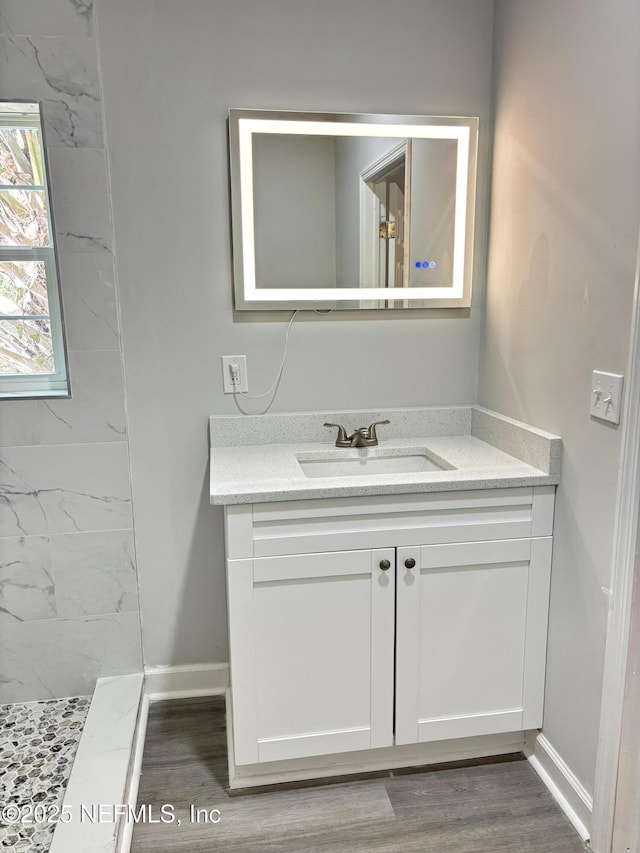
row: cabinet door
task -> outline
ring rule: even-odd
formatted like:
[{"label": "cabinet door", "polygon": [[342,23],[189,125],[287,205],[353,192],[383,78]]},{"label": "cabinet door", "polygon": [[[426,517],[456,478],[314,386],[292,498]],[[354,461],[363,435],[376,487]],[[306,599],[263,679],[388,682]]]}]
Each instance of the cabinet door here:
[{"label": "cabinet door", "polygon": [[393,744],[393,706],[395,550],[382,549],[273,557],[228,561],[234,751],[237,765],[387,746]]},{"label": "cabinet door", "polygon": [[541,727],[543,699],[551,551],[551,537],[401,548],[397,552],[397,586],[398,610],[396,662],[396,743],[402,744],[529,729]]}]

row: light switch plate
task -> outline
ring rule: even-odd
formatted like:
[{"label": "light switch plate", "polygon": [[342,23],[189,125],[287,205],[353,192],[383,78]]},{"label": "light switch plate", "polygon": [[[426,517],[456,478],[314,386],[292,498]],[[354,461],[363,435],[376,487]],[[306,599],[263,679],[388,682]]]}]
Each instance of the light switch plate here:
[{"label": "light switch plate", "polygon": [[591,405],[590,412],[593,417],[616,424],[620,422],[620,413],[622,397],[623,376],[599,371],[593,371],[592,375],[591,398]]}]

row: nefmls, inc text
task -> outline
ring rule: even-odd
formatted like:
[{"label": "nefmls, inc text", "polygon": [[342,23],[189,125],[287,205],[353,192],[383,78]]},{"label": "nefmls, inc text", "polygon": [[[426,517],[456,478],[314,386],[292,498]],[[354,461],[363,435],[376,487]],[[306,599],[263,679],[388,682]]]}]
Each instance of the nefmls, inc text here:
[{"label": "nefmls, inc text", "polygon": [[[177,815],[175,806],[166,803],[159,806],[155,806],[148,804],[140,804],[134,807],[129,804],[101,804],[81,805],[80,810],[80,823],[114,823],[120,820],[137,824],[180,824],[180,820]],[[216,824],[221,821],[221,813],[219,809],[198,807],[191,803],[189,807],[188,820],[192,823],[207,823]]]}]

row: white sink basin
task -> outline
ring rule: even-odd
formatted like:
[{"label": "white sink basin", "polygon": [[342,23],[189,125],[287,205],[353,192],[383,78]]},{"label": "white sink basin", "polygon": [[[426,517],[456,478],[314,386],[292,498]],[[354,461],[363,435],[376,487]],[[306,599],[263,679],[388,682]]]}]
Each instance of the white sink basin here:
[{"label": "white sink basin", "polygon": [[389,455],[336,456],[308,459],[298,458],[298,462],[306,477],[323,477],[358,476],[380,474],[395,474],[445,470],[451,467],[445,464],[439,464],[424,453],[409,453],[398,455]]}]

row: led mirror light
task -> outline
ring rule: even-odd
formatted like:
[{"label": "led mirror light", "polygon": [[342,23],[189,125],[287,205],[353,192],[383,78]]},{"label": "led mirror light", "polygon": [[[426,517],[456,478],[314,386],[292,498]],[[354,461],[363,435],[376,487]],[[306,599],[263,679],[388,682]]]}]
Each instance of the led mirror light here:
[{"label": "led mirror light", "polygon": [[[230,128],[234,241],[234,269],[236,308],[242,310],[325,307],[342,308],[466,307],[470,306],[477,139],[477,118],[457,118],[298,113],[276,113],[269,111],[230,110]],[[412,209],[419,194],[422,205],[429,196],[430,187],[411,184],[411,172],[419,173],[410,160],[403,161],[402,178],[395,181],[404,183],[403,208],[397,216],[397,236],[403,236],[404,244],[394,255],[396,271],[385,271],[385,286],[371,286],[363,280],[363,247],[367,242],[375,255],[378,234],[363,233],[363,221],[379,230],[379,241],[396,239],[396,222],[372,222],[363,208],[367,203],[361,193],[359,205],[359,246],[351,249],[360,253],[360,279],[341,286],[326,281],[326,286],[311,285],[304,280],[308,266],[300,265],[300,286],[273,286],[261,284],[257,263],[257,232],[264,223],[264,202],[258,211],[255,177],[257,168],[256,143],[263,139],[270,134],[277,147],[279,137],[299,137],[328,138],[338,142],[346,138],[368,138],[382,144],[389,138],[391,161],[392,149],[402,148],[410,159],[414,140],[450,140],[455,146],[455,172],[446,188],[451,200],[449,215],[451,219],[450,279],[439,286],[411,286],[411,267],[434,270],[437,262],[410,257],[410,240],[417,242],[410,229]],[[289,191],[291,210],[281,227],[285,235],[289,222],[308,213],[307,205],[314,205],[314,194],[302,192],[298,198]],[[368,163],[359,173],[360,186],[375,169]],[[277,277],[277,266],[273,274],[274,260],[270,258],[271,277]],[[282,247],[272,249],[276,264]],[[270,191],[277,194],[278,182],[274,179]],[[355,186],[356,176],[349,176],[349,184]],[[401,287],[393,279],[393,274],[403,282]],[[382,281],[383,273],[379,270],[375,277]],[[437,220],[441,213],[438,209],[432,219]]]}]

